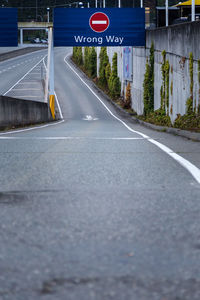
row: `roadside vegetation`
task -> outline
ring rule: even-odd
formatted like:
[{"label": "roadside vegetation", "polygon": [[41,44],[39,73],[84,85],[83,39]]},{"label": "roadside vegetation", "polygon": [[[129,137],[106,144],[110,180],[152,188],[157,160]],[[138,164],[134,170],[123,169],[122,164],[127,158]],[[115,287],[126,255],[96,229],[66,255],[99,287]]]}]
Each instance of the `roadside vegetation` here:
[{"label": "roadside vegetation", "polygon": [[107,54],[107,47],[101,47],[99,58],[99,75],[97,78],[97,54],[94,47],[84,47],[84,52],[81,47],[73,47],[73,53],[72,60],[96,83],[98,87],[102,89],[115,103],[125,109],[132,114],[136,114],[131,107],[131,85],[129,81],[126,86],[125,91],[121,92],[121,84],[120,80],[118,76],[118,71],[117,59],[118,61],[117,53],[114,53],[112,60],[112,63],[110,63],[109,58]]},{"label": "roadside vegetation", "polygon": [[[143,85],[144,91],[144,115],[137,117],[140,119],[147,122],[157,125],[178,128],[186,130],[190,130],[200,132],[200,104],[197,106],[197,101],[193,99],[193,85],[194,87],[193,77],[194,69],[193,71],[194,62],[192,53],[189,54],[189,62],[190,84],[190,95],[186,102],[186,114],[182,116],[178,114],[176,119],[172,125],[170,115],[173,111],[173,105],[169,106],[169,95],[173,96],[173,82],[171,79],[171,85],[169,80],[170,76],[170,71],[173,75],[173,66],[170,66],[169,62],[166,58],[166,53],[164,50],[162,53],[161,73],[162,75],[162,85],[160,91],[160,107],[158,110],[154,110],[154,93],[153,95],[154,87],[154,46],[152,43],[150,51],[150,57],[147,59]],[[198,68],[199,100],[198,102],[200,103],[200,59],[198,62]]]},{"label": "roadside vegetation", "polygon": [[[107,47],[101,47],[99,58],[99,70],[97,71],[97,55],[95,47],[84,47],[84,52],[81,47],[73,47],[73,61],[98,85],[112,100],[131,114],[136,116],[138,119],[157,125],[171,127],[200,132],[200,105],[195,104],[200,102],[200,59],[198,62],[198,79],[199,89],[198,93],[199,97],[198,101],[193,99],[193,85],[194,87],[193,76],[194,71],[193,66],[194,62],[192,53],[190,53],[189,58],[190,86],[190,95],[186,102],[186,114],[182,116],[179,114],[173,124],[172,124],[170,116],[173,112],[173,104],[169,105],[169,98],[173,96],[173,80],[170,81],[170,73],[172,79],[173,70],[173,66],[170,66],[169,60],[167,60],[167,55],[165,51],[162,52],[161,72],[162,76],[162,83],[160,91],[160,108],[154,111],[154,47],[153,42],[150,49],[149,57],[147,58],[143,84],[143,93],[144,111],[143,115],[137,116],[132,107],[131,98],[131,82],[127,82],[124,90],[122,89],[120,80],[118,76],[117,53],[114,53],[111,63],[107,54]],[[100,75],[97,77],[97,73]]]}]

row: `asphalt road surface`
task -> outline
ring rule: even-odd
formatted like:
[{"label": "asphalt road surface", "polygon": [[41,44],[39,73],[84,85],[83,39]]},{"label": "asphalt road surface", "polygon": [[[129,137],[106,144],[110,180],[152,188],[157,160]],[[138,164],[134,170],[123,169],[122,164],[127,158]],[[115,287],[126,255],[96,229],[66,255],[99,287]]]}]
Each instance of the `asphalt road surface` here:
[{"label": "asphalt road surface", "polygon": [[[139,125],[118,113],[113,107],[81,72],[77,71],[66,56],[69,50],[62,48],[55,51],[55,86],[64,121],[37,128],[0,134],[0,300],[7,300],[80,300],[187,300],[200,300],[200,183],[199,179],[200,157],[200,143],[171,135],[150,130]],[[33,62],[23,72],[17,67],[18,78],[12,79],[10,72],[0,84],[1,92],[9,89],[12,85],[41,59]]]},{"label": "asphalt road surface", "polygon": [[47,55],[47,50],[40,50],[42,51],[35,52],[14,58],[1,62],[0,63],[0,95],[5,95],[7,96],[21,99],[38,101],[43,102],[44,100],[44,90],[42,84],[42,79],[44,79],[45,73],[45,69],[43,59]]}]

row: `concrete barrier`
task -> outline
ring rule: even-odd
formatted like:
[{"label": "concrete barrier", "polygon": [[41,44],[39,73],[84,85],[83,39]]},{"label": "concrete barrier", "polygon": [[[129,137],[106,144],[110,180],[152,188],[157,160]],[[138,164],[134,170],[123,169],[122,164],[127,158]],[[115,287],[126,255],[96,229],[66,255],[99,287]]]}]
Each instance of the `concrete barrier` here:
[{"label": "concrete barrier", "polygon": [[8,128],[25,126],[48,122],[53,120],[47,103],[32,101],[23,100],[19,99],[12,98],[5,96],[0,96],[0,129],[2,130]]}]

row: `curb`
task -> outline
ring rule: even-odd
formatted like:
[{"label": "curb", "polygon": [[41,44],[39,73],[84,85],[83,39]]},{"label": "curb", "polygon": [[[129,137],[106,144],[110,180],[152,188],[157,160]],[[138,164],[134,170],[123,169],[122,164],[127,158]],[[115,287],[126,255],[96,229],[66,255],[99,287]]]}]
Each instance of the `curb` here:
[{"label": "curb", "polygon": [[[109,97],[109,101],[121,112],[131,117],[131,119],[135,121],[137,123],[151,129],[162,132],[166,132],[174,135],[179,136],[195,141],[200,142],[200,133],[196,132],[192,132],[190,131],[184,130],[177,128],[162,126],[157,125],[143,121],[134,116],[130,113],[126,111],[117,104],[111,99]],[[106,95],[107,97],[105,98],[108,98],[108,96]],[[98,86],[97,88],[99,89]]]}]

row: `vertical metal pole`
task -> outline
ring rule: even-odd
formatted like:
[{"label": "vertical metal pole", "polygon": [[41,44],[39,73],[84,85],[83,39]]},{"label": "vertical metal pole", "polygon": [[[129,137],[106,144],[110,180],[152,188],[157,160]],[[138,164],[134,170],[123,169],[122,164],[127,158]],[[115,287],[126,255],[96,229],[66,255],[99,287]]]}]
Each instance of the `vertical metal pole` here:
[{"label": "vertical metal pole", "polygon": [[89,9],[90,7],[90,3],[88,1],[87,5]]},{"label": "vertical metal pole", "polygon": [[192,22],[195,21],[195,0],[192,0]]},{"label": "vertical metal pole", "polygon": [[103,0],[103,8],[107,7],[106,6],[105,0]]},{"label": "vertical metal pole", "polygon": [[143,8],[143,0],[140,0],[140,7]]},{"label": "vertical metal pole", "polygon": [[50,69],[50,62],[51,48],[52,32],[52,28],[49,28],[48,31],[48,50],[47,65],[46,74],[45,91],[45,100],[46,104],[48,102],[49,86]]},{"label": "vertical metal pole", "polygon": [[49,99],[49,106],[53,119],[55,119],[55,101],[54,82],[54,57],[53,38],[53,31],[51,26],[49,29],[49,39],[48,54],[47,73],[46,80],[45,99],[48,104],[48,97]]},{"label": "vertical metal pole", "polygon": [[118,7],[121,8],[121,0],[118,0]]},{"label": "vertical metal pole", "polygon": [[97,9],[98,5],[97,0],[95,0],[95,6]]},{"label": "vertical metal pole", "polygon": [[46,73],[45,92],[45,103],[47,103],[49,102],[49,105],[53,119],[55,119],[55,103],[54,84],[54,55],[53,50],[54,52],[53,45],[53,34],[52,27],[49,28],[48,43],[48,51],[47,68]]},{"label": "vertical metal pole", "polygon": [[20,44],[22,47],[23,43],[23,29],[21,27],[20,32]]},{"label": "vertical metal pole", "polygon": [[53,39],[53,31],[51,27],[51,45],[50,60],[50,70],[49,85],[49,96],[54,95],[54,54]]},{"label": "vertical metal pole", "polygon": [[168,19],[169,19],[168,14],[168,0],[166,0],[166,28],[169,24]]}]

